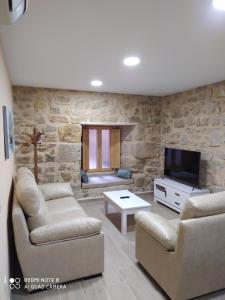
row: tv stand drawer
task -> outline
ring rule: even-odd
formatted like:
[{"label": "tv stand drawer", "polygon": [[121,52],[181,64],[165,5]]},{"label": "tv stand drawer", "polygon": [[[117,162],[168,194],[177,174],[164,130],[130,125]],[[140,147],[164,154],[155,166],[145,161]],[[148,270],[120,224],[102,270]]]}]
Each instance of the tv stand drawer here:
[{"label": "tv stand drawer", "polygon": [[173,199],[181,202],[185,202],[190,196],[189,194],[174,188],[170,187],[168,190],[168,192],[169,196],[173,198]]},{"label": "tv stand drawer", "polygon": [[167,201],[181,210],[184,206],[185,202],[185,200],[183,200],[183,199],[172,195],[168,195]]}]

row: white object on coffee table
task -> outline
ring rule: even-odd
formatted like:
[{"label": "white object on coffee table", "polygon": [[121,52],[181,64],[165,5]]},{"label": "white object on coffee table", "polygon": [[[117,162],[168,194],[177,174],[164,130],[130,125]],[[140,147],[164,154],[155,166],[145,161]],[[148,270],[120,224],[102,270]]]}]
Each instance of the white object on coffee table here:
[{"label": "white object on coffee table", "polygon": [[[105,208],[105,215],[109,214],[108,213],[108,204],[110,204],[115,208],[121,213],[121,230],[122,234],[126,234],[127,232],[127,215],[131,215],[141,210],[150,210],[151,204],[150,204],[139,197],[132,193],[127,190],[121,190],[117,191],[103,192],[104,196]],[[121,198],[119,197],[129,196],[129,198]]]}]

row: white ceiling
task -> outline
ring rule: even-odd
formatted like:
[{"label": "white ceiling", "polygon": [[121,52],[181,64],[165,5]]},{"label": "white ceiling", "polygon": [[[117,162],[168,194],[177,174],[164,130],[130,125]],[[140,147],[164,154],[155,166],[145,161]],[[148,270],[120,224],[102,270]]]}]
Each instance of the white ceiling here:
[{"label": "white ceiling", "polygon": [[[11,78],[14,85],[20,85],[81,90],[95,90],[107,92],[115,92],[135,94],[164,95],[219,81],[225,80],[225,12],[215,10],[212,6],[212,0],[30,0],[28,13],[17,23],[12,26],[0,26],[0,34]],[[122,59],[128,55],[138,55],[141,59],[141,65],[131,68],[122,65]],[[98,88],[92,88],[89,83],[93,79],[99,79],[103,80],[103,86]]]}]

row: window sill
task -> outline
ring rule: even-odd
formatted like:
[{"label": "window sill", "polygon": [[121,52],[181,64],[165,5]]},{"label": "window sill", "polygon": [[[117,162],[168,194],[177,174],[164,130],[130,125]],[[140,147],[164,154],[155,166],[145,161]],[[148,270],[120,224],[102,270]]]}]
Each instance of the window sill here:
[{"label": "window sill", "polygon": [[93,175],[90,175],[89,178],[89,182],[87,183],[82,183],[82,187],[83,189],[98,188],[113,186],[122,185],[129,185],[133,183],[133,179],[126,179],[115,176],[117,175],[111,174],[97,174]]}]

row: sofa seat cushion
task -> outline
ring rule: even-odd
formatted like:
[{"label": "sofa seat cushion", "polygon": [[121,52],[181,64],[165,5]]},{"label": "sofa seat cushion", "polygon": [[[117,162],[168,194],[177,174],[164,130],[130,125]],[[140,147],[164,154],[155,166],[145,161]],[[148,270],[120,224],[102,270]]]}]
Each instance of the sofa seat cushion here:
[{"label": "sofa seat cushion", "polygon": [[70,183],[52,183],[48,184],[43,184],[39,185],[39,189],[41,190],[46,201],[59,198],[67,197],[71,197],[73,196],[73,192]]},{"label": "sofa seat cushion", "polygon": [[88,216],[82,208],[71,208],[66,210],[66,209],[63,211],[52,213],[50,213],[51,217],[51,223],[53,224],[69,220],[73,220],[81,218],[84,218]]},{"label": "sofa seat cushion", "polygon": [[72,208],[78,208],[80,209],[81,207],[78,202],[78,201],[73,198],[75,197],[63,197],[65,198],[60,198],[49,201],[46,202],[46,204],[50,213],[56,213],[71,209]]},{"label": "sofa seat cushion", "polygon": [[85,237],[97,234],[99,234],[101,230],[101,222],[94,218],[89,217],[86,217],[73,220],[65,221],[40,227],[36,229],[30,233],[30,237],[31,241],[35,244],[42,244],[58,242],[66,240]]},{"label": "sofa seat cushion", "polygon": [[64,197],[66,198],[61,198],[45,202],[48,208],[49,213],[51,216],[51,223],[55,223],[73,219],[87,217],[87,215],[83,209],[76,200],[72,197]]}]

